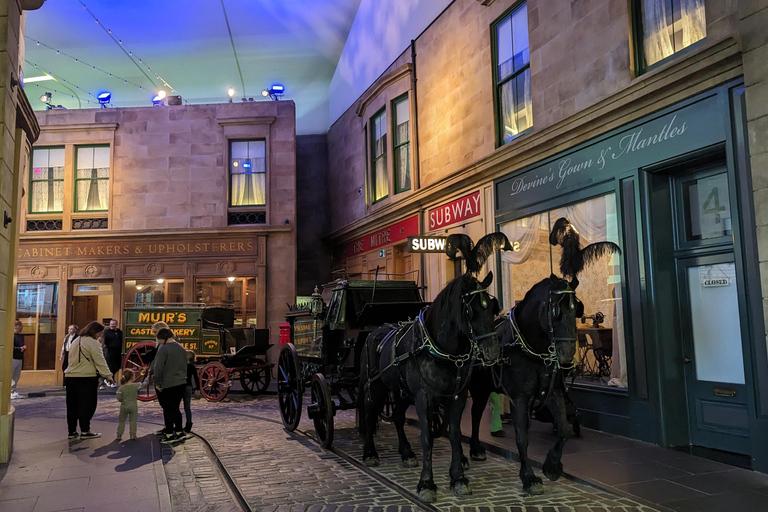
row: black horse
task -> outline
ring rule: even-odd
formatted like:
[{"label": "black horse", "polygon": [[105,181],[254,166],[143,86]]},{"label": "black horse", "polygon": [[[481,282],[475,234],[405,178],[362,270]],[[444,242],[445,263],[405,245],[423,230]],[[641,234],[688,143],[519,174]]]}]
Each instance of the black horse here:
[{"label": "black horse", "polygon": [[[499,356],[499,345],[494,328],[494,317],[499,313],[498,302],[486,292],[493,278],[491,273],[481,282],[468,272],[452,280],[438,295],[433,303],[422,311],[417,319],[397,326],[389,324],[376,329],[367,338],[361,358],[359,428],[365,439],[363,459],[368,466],[377,466],[379,461],[373,440],[380,412],[391,390],[394,398],[393,420],[399,437],[399,451],[404,467],[416,467],[418,462],[404,431],[405,413],[411,402],[415,403],[421,429],[422,469],[417,491],[422,502],[435,502],[438,490],[433,480],[432,461],[433,440],[429,422],[440,405],[444,407],[452,451],[452,460],[450,468],[451,488],[458,497],[471,493],[462,463],[460,422],[467,396],[467,386],[474,363],[494,364]],[[478,270],[493,245],[502,238],[490,235],[478,243],[478,247],[464,246],[463,254],[470,272]],[[505,249],[510,246],[506,237],[502,236]]]},{"label": "black horse", "polygon": [[470,455],[473,460],[485,460],[485,451],[479,441],[479,426],[481,417],[491,391],[497,391],[509,396],[514,408],[513,421],[521,466],[520,477],[525,491],[531,494],[543,493],[542,480],[534,474],[527,455],[531,410],[547,406],[555,421],[557,440],[555,446],[548,452],[542,471],[548,479],[555,481],[563,474],[561,459],[564,445],[573,432],[566,416],[565,391],[565,374],[572,369],[577,345],[576,319],[583,316],[584,307],[575,294],[578,283],[577,275],[586,264],[599,259],[602,255],[620,252],[618,246],[610,242],[599,242],[581,249],[578,233],[567,219],[561,218],[556,223],[550,236],[550,244],[564,246],[560,266],[561,271],[568,280],[552,275],[533,286],[518,305],[511,309],[499,322],[496,331],[502,346],[500,369],[479,371],[469,387],[472,397],[472,432],[470,444]]}]

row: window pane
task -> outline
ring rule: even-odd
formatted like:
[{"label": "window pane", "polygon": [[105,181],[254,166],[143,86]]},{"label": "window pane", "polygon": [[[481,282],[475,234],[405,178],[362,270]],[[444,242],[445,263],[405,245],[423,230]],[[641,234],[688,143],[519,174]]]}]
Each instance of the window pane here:
[{"label": "window pane", "polygon": [[398,191],[403,191],[411,189],[410,164],[410,150],[409,143],[395,148],[395,160],[397,167],[397,187]]},{"label": "window pane", "polygon": [[230,146],[230,206],[264,206],[266,202],[265,190],[266,156],[266,143],[262,140],[252,140],[248,141],[231,141]]},{"label": "window pane", "polygon": [[643,30],[643,46],[646,65],[647,67],[702,39],[706,36],[706,24],[704,0],[643,0],[641,6]]},{"label": "window pane", "polygon": [[380,200],[388,195],[388,183],[386,169],[386,158],[380,157],[374,163],[374,201]]},{"label": "window pane", "polygon": [[[249,318],[254,318],[257,314],[247,306],[250,302],[255,307],[255,279],[236,278],[233,282],[225,278],[220,279],[198,280],[196,284],[196,301],[207,305],[230,306],[235,309],[235,325],[245,325]],[[245,301],[244,298],[244,286],[245,288]],[[250,295],[254,295],[253,300]]]},{"label": "window pane", "polygon": [[22,331],[27,349],[24,353],[23,370],[54,370],[57,356],[56,347],[58,308],[58,283],[20,283],[17,288],[17,317],[24,326]]},{"label": "window pane", "polygon": [[109,186],[109,181],[105,179],[81,179],[76,181],[77,197],[77,211],[96,211],[108,209]]},{"label": "window pane", "polygon": [[513,53],[512,30],[512,18],[508,16],[497,28],[497,37],[498,67],[499,80],[501,81],[512,73],[513,67]]},{"label": "window pane", "polygon": [[501,110],[502,134],[502,139],[503,143],[509,142],[521,132],[532,126],[532,108],[530,78],[530,69],[528,68],[514,78],[501,85],[499,95]]},{"label": "window pane", "polygon": [[184,303],[184,284],[183,280],[164,280],[159,284],[156,279],[145,279],[143,280],[128,280],[124,281],[124,296],[123,298],[125,303],[151,304],[178,303]]},{"label": "window pane", "polygon": [[529,63],[530,59],[529,55],[528,32],[527,4],[525,4],[512,14],[512,29],[514,70],[518,71],[523,67]]},{"label": "window pane", "polygon": [[59,181],[41,181],[33,182],[31,189],[31,213],[60,212],[63,210],[63,180]]},{"label": "window pane", "polygon": [[30,213],[60,212],[63,208],[64,152],[64,148],[41,148],[32,150],[32,166],[30,176]]},{"label": "window pane", "polygon": [[709,177],[683,182],[683,194],[686,237],[687,241],[702,240],[732,235],[732,229],[727,177],[726,172]]},{"label": "window pane", "polygon": [[76,196],[75,211],[92,211],[107,210],[109,205],[109,187],[110,165],[109,158],[110,152],[109,147],[77,147],[76,159],[77,165],[75,178]]},{"label": "window pane", "polygon": [[408,99],[404,99],[406,100],[401,101],[396,104],[395,112],[395,116],[396,122],[398,126],[409,121],[409,103]]},{"label": "window pane", "polygon": [[231,206],[247,206],[258,205],[262,206],[266,204],[265,193],[265,173],[255,173],[237,174],[232,174],[231,179]]},{"label": "window pane", "polygon": [[48,167],[59,167],[63,169],[64,165],[64,148],[44,148],[42,149],[33,149],[32,162],[33,168]]}]

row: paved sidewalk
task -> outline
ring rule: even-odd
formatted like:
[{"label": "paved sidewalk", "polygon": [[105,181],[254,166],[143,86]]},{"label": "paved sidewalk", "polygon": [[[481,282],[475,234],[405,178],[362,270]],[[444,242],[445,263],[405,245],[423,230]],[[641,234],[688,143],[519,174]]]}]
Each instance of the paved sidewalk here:
[{"label": "paved sidewalk", "polygon": [[31,408],[16,416],[14,453],[8,465],[0,465],[0,509],[4,512],[43,512],[67,510],[79,510],[85,512],[137,512],[168,512],[172,511],[169,492],[158,443],[152,434],[155,425],[139,424],[138,440],[118,442],[114,439],[115,421],[92,421],[92,430],[103,433],[101,438],[86,440],[67,440],[65,418],[33,413]]}]

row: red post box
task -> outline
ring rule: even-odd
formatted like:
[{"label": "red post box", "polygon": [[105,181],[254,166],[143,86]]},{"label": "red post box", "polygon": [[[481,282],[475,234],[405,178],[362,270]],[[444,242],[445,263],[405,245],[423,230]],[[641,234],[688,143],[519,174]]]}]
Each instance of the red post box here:
[{"label": "red post box", "polygon": [[280,333],[280,341],[281,349],[285,344],[290,342],[290,325],[288,322],[284,322],[279,325]]}]

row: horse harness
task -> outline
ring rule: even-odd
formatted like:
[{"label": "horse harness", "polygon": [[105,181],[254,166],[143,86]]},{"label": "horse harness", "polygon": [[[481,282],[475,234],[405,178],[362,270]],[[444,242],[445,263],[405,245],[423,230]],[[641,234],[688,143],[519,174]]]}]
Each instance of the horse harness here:
[{"label": "horse harness", "polygon": [[[565,366],[561,365],[558,359],[556,346],[558,342],[576,342],[578,338],[555,336],[554,327],[554,320],[560,316],[561,312],[560,303],[567,294],[569,295],[569,305],[570,309],[575,309],[575,291],[568,287],[563,290],[550,290],[548,299],[549,305],[547,312],[550,343],[545,354],[534,351],[526,341],[517,323],[515,316],[515,308],[511,308],[507,316],[513,331],[513,342],[507,347],[519,347],[524,354],[542,361],[545,365],[544,380],[543,384],[539,389],[538,396],[533,397],[540,402],[537,410],[544,406],[552,392],[556,380],[555,376],[559,370],[570,370],[574,368],[575,363]],[[505,358],[502,353],[502,364],[510,364],[509,358]],[[553,296],[560,296],[554,301]],[[499,376],[499,383],[502,381]]]},{"label": "horse harness", "polygon": [[[391,345],[392,360],[385,368],[369,379],[365,386],[366,391],[370,384],[381,377],[383,373],[391,368],[399,368],[402,363],[424,351],[435,359],[454,363],[457,369],[455,392],[449,395],[434,394],[440,396],[453,396],[455,400],[468,384],[474,365],[470,364],[469,373],[462,384],[461,372],[466,362],[478,360],[483,366],[493,366],[497,361],[488,362],[483,358],[478,342],[487,338],[497,336],[495,330],[480,336],[475,335],[471,322],[472,314],[471,303],[477,295],[487,291],[487,287],[478,289],[462,294],[463,311],[469,327],[470,340],[471,348],[469,352],[457,356],[444,352],[439,348],[430,335],[424,323],[424,313],[427,308],[422,309],[416,319],[406,322],[401,322],[397,325],[387,324],[391,329],[379,343],[376,350],[377,355],[382,353],[386,345],[394,336],[395,340]],[[395,351],[408,332],[412,330],[417,324],[420,331],[421,345],[413,350],[397,355]],[[399,372],[401,391],[407,388],[402,370]],[[487,298],[481,297],[483,309],[488,307]]]}]

